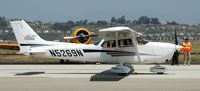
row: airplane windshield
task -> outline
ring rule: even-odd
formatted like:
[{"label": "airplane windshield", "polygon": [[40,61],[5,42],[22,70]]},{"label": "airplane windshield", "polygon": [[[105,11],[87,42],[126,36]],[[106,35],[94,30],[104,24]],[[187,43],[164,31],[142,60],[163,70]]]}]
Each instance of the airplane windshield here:
[{"label": "airplane windshield", "polygon": [[103,40],[100,40],[96,42],[95,41],[94,45],[99,45],[99,43]]},{"label": "airplane windshield", "polygon": [[142,37],[137,37],[137,41],[139,45],[143,45],[148,43],[150,41],[148,40],[147,40]]}]

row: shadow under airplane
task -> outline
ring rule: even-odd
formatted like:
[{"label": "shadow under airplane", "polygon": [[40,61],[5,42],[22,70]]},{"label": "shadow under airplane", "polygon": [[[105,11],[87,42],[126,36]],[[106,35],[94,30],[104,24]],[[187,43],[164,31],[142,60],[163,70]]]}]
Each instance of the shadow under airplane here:
[{"label": "shadow under airplane", "polygon": [[94,74],[96,75],[91,76],[90,81],[118,81],[130,75],[130,74],[125,75],[123,76],[117,75],[119,74],[114,74],[111,72],[109,71],[111,70],[108,70],[104,71],[100,73]]},{"label": "shadow under airplane", "polygon": [[95,74],[91,76],[90,81],[119,81],[126,77],[130,75],[168,75],[167,73],[163,74],[151,73],[139,73],[135,72],[131,74],[128,74],[123,76],[116,74],[113,73],[109,70],[105,70],[107,71],[104,71],[100,73],[52,73],[38,72],[30,72],[18,73],[14,75],[17,76],[26,76],[31,75],[46,74]]},{"label": "shadow under airplane", "polygon": [[14,75],[17,76],[27,76],[25,75],[29,76],[27,75],[32,75],[45,74],[45,72],[25,72],[23,73],[18,73]]}]

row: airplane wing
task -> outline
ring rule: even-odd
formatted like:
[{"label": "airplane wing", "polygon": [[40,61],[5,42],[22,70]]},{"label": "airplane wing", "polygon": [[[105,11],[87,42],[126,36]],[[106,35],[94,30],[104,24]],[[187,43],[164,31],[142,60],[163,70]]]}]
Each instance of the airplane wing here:
[{"label": "airplane wing", "polygon": [[107,40],[111,39],[126,38],[135,37],[140,35],[136,32],[136,31],[131,29],[127,27],[111,27],[113,28],[108,28],[99,30],[100,37],[104,38],[105,39],[109,39]]},{"label": "airplane wing", "polygon": [[142,60],[139,54],[138,47],[138,43],[136,37],[140,36],[139,35],[139,33],[138,33],[134,30],[131,29],[127,27],[110,27],[112,28],[108,28],[99,30],[99,33],[100,37],[106,40],[112,40],[127,39],[132,39],[133,44],[134,44],[132,52],[133,50],[136,54],[139,61],[143,61]]}]

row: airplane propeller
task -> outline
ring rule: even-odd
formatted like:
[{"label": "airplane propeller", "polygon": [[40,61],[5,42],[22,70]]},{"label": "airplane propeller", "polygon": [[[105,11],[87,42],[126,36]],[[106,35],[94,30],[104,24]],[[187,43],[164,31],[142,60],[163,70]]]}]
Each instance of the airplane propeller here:
[{"label": "airplane propeller", "polygon": [[178,45],[178,41],[177,34],[177,30],[175,28],[175,45]]},{"label": "airplane propeller", "polygon": [[172,61],[172,65],[177,64],[178,64],[179,53],[178,49],[179,51],[182,47],[183,46],[179,46],[178,43],[177,30],[175,28],[175,36],[174,34],[175,40],[175,51],[173,56],[172,59],[173,63]]},{"label": "airplane propeller", "polygon": [[77,34],[76,38],[80,43],[84,43],[88,41],[87,40],[89,39],[89,33],[85,31],[79,31]]},{"label": "airplane propeller", "polygon": [[87,34],[89,33],[82,31],[84,32],[77,33],[77,36],[65,37],[63,38],[66,39],[70,39],[68,40],[77,39],[80,43],[84,43],[88,41],[89,37],[97,37],[99,35],[95,34],[97,33],[91,32],[91,34]]},{"label": "airplane propeller", "polygon": [[175,46],[176,44],[175,49],[177,50],[181,50],[183,47],[179,45],[178,40],[177,34],[177,30],[175,28]]}]

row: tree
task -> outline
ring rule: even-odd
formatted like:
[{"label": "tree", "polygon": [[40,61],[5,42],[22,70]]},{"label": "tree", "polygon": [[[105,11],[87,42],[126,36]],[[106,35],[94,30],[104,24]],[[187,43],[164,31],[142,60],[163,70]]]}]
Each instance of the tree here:
[{"label": "tree", "polygon": [[7,27],[8,23],[9,22],[7,22],[5,17],[0,17],[0,26],[5,27]]},{"label": "tree", "polygon": [[86,19],[84,20],[76,21],[75,24],[75,26],[83,26],[88,24],[88,20]]},{"label": "tree", "polygon": [[64,24],[62,23],[57,22],[55,23],[50,27],[55,30],[59,30],[64,31]]},{"label": "tree", "polygon": [[138,18],[138,23],[141,24],[150,24],[150,18],[146,16],[142,16]]},{"label": "tree", "polygon": [[178,25],[178,23],[174,21],[171,22],[167,21],[167,24],[170,25]]},{"label": "tree", "polygon": [[88,21],[86,18],[83,22],[83,25],[87,25]]},{"label": "tree", "polygon": [[150,21],[151,24],[160,24],[160,22],[158,18],[151,18]]},{"label": "tree", "polygon": [[76,21],[75,25],[78,26],[83,26],[83,20],[79,20],[81,21]]},{"label": "tree", "polygon": [[96,25],[96,22],[89,22],[88,25]]},{"label": "tree", "polygon": [[98,22],[97,20],[97,25],[103,26],[101,25],[107,25],[107,21],[105,21],[99,20]]},{"label": "tree", "polygon": [[120,16],[122,17],[118,18],[118,23],[123,24],[127,23],[126,22],[125,16]]},{"label": "tree", "polygon": [[69,21],[65,24],[66,26],[66,28],[72,28],[76,25],[75,24],[74,22],[70,20],[71,21]]},{"label": "tree", "polygon": [[111,23],[117,23],[117,19],[114,17],[111,18]]},{"label": "tree", "polygon": [[133,20],[132,23],[133,24],[138,24],[138,21],[137,20]]},{"label": "tree", "polygon": [[130,24],[131,22],[131,20],[126,20],[126,24]]}]

